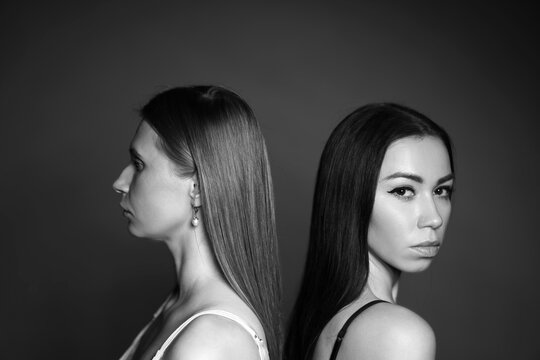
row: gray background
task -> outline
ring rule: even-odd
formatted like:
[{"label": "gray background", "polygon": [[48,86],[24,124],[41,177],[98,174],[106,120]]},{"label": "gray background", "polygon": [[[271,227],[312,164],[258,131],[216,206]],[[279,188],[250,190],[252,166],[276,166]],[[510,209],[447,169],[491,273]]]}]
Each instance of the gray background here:
[{"label": "gray background", "polygon": [[0,349],[2,358],[111,359],[119,357],[174,284],[172,262],[164,245],[128,235],[111,184],[128,160],[128,145],[138,122],[136,111],[154,93],[174,85],[208,83],[225,85],[239,92],[253,107],[263,127],[269,148],[275,184],[284,294],[284,314],[290,311],[303,267],[316,168],[325,141],[336,124],[357,106],[373,101],[396,101],[420,110],[444,126],[455,140],[458,183],[453,215],[443,251],[432,267],[423,274],[404,276],[399,300],[430,321],[438,337],[438,359],[528,359],[539,358],[538,330],[540,294],[538,288],[538,186],[538,27],[532,5],[517,2],[495,6],[493,2],[440,5],[405,2],[256,2],[148,1],[38,2],[20,1],[0,7],[0,68],[2,232],[1,248]]}]

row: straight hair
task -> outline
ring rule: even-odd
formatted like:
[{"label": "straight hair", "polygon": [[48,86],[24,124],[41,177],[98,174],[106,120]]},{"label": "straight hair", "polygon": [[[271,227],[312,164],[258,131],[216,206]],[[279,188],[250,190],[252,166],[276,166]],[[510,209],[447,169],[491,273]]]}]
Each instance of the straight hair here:
[{"label": "straight hair", "polygon": [[430,119],[416,111],[401,105],[389,103],[376,103],[360,107],[348,116],[335,128],[327,142],[320,160],[314,196],[308,250],[300,291],[290,318],[283,358],[291,360],[311,360],[319,335],[325,326],[337,312],[357,298],[365,287],[369,271],[367,236],[380,169],[388,146],[396,140],[410,136],[417,137],[433,136],[442,140],[448,152],[452,171],[454,171],[451,141],[446,131]]},{"label": "straight hair", "polygon": [[253,112],[246,102],[236,94],[224,88],[215,86],[176,87],[159,94],[141,109],[142,118],[149,123],[158,134],[160,146],[171,160],[177,164],[179,175],[189,177],[197,175],[200,189],[202,221],[218,263],[225,278],[238,295],[257,315],[263,327],[270,356],[276,360],[280,354],[280,315],[281,291],[272,181],[265,142]]}]

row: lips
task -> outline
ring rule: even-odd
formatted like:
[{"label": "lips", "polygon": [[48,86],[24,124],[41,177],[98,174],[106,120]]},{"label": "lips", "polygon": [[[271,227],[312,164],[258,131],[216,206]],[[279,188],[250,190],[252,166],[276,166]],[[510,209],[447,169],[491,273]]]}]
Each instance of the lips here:
[{"label": "lips", "polygon": [[426,241],[412,247],[412,249],[423,257],[429,257],[427,258],[435,257],[438,253],[440,248],[441,242],[439,241]]},{"label": "lips", "polygon": [[122,209],[122,214],[127,217],[129,215],[133,215],[131,211],[127,210],[121,203],[120,206]]}]

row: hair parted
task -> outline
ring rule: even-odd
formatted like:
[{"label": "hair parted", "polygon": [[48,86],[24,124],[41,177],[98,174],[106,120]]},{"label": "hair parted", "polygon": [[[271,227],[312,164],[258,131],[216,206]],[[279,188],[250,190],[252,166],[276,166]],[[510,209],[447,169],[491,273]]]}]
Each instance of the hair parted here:
[{"label": "hair parted", "polygon": [[200,189],[202,220],[210,242],[220,267],[229,284],[257,315],[264,329],[270,357],[278,360],[280,352],[280,312],[281,292],[272,182],[265,142],[253,111],[243,99],[227,89],[216,86],[192,86],[174,88],[156,95],[141,110],[142,118],[152,126],[159,136],[159,144],[170,159],[177,164],[179,176],[197,176]]},{"label": "hair parted", "polygon": [[367,237],[379,173],[386,151],[390,144],[399,139],[411,136],[433,136],[442,140],[448,152],[452,171],[454,171],[451,141],[446,131],[430,119],[416,111],[401,105],[389,103],[376,103],[360,107],[349,115],[335,128],[327,142],[320,160],[314,195],[308,251],[300,290],[290,319],[283,357],[288,360],[310,360],[319,336],[324,327],[337,312],[357,298],[366,284],[369,268]]}]

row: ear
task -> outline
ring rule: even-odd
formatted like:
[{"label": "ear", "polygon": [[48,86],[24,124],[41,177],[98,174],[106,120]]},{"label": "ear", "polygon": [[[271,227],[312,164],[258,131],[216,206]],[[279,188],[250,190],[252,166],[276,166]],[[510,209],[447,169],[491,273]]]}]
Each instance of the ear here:
[{"label": "ear", "polygon": [[190,190],[189,195],[191,199],[191,202],[192,206],[196,207],[200,207],[201,206],[200,193],[200,187],[198,179],[196,175],[194,175],[190,180]]}]

